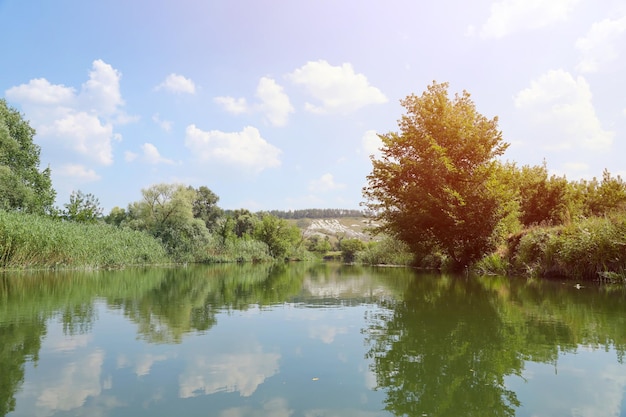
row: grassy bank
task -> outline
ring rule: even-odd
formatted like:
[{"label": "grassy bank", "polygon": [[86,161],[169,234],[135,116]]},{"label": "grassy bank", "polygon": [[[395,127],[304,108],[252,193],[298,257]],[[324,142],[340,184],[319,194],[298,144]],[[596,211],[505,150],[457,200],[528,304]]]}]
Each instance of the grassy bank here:
[{"label": "grassy bank", "polygon": [[544,277],[557,277],[584,280],[608,279],[613,280],[626,280],[626,212],[612,216],[588,218],[567,225],[554,227],[535,227],[527,229],[509,238],[506,248],[502,248],[498,253],[489,255],[476,265],[476,269],[480,272],[502,273]]},{"label": "grassy bank", "polygon": [[107,224],[89,224],[70,222],[52,219],[48,217],[12,212],[0,211],[0,268],[54,268],[58,267],[81,268],[109,268],[124,265],[153,264],[170,262],[166,252],[157,240],[145,233],[118,228]]}]

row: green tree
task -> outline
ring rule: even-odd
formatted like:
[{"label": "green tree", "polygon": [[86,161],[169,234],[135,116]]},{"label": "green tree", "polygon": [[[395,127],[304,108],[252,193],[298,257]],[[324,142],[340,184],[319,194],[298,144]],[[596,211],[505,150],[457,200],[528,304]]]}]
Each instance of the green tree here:
[{"label": "green tree", "polygon": [[98,199],[93,194],[89,193],[86,194],[79,190],[71,193],[69,203],[64,204],[65,210],[63,210],[62,215],[67,220],[86,223],[93,223],[102,217],[103,210]]},{"label": "green tree", "polygon": [[215,193],[205,186],[202,186],[195,190],[196,194],[192,204],[192,211],[195,218],[198,218],[204,221],[207,228],[211,231],[215,229],[217,221],[223,214],[223,210],[217,206],[219,198]]},{"label": "green tree", "polygon": [[27,212],[43,214],[52,212],[56,194],[52,187],[49,167],[39,172],[40,154],[40,147],[33,142],[35,131],[17,110],[9,107],[4,99],[0,99],[0,208],[7,210],[19,210]]},{"label": "green tree", "polygon": [[144,230],[161,240],[168,252],[178,261],[202,261],[206,256],[206,249],[210,236],[203,220],[195,218],[193,214],[193,203],[196,197],[196,192],[191,188],[178,184],[165,184],[161,183],[142,190],[142,200],[130,204],[128,210],[129,220],[125,223],[136,230]]},{"label": "green tree", "polygon": [[584,214],[587,216],[601,216],[617,211],[622,211],[626,209],[626,184],[619,175],[613,178],[606,168],[603,172],[603,177],[600,183],[595,177],[590,181],[581,181],[579,185],[583,192],[584,198]]},{"label": "green tree", "polygon": [[125,209],[117,206],[113,207],[108,215],[103,218],[107,224],[111,224],[119,227],[124,221],[128,219],[128,214]]},{"label": "green tree", "polygon": [[288,254],[289,250],[295,246],[301,239],[300,230],[295,226],[290,225],[286,220],[278,218],[269,214],[264,214],[255,229],[254,236],[257,240],[267,243],[271,256],[277,259],[283,258]]},{"label": "green tree", "polygon": [[342,257],[345,262],[353,262],[355,259],[358,252],[365,249],[365,244],[362,240],[351,238],[353,239],[342,239],[340,243],[340,248],[342,253]]},{"label": "green tree", "polygon": [[439,248],[450,259],[452,267],[459,268],[469,264],[491,249],[494,243],[492,236],[500,220],[506,216],[503,204],[505,197],[504,187],[496,178],[496,157],[503,154],[507,147],[497,126],[497,117],[490,120],[478,113],[467,91],[456,95],[452,101],[448,96],[448,83],[433,83],[421,96],[411,95],[401,101],[407,112],[399,122],[399,132],[393,132],[379,136],[383,142],[381,159],[372,158],[373,170],[367,177],[368,184],[363,191],[367,207],[381,224],[377,231],[388,233],[407,243],[414,253],[423,255]]}]

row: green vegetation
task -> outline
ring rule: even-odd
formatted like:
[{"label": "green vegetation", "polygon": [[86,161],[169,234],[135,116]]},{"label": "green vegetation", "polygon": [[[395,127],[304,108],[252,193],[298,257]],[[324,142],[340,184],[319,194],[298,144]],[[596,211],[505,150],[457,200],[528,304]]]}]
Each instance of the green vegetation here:
[{"label": "green vegetation", "polygon": [[52,187],[49,167],[39,172],[39,165],[40,147],[32,142],[36,131],[22,117],[15,109],[8,107],[5,99],[0,99],[0,209],[9,210],[18,210],[29,213],[51,213],[56,194]]},{"label": "green vegetation", "polygon": [[494,248],[492,235],[498,224],[508,213],[504,210],[507,193],[496,179],[497,167],[494,158],[503,154],[508,145],[503,142],[501,133],[497,128],[497,118],[489,120],[478,113],[467,91],[450,101],[447,91],[448,84],[433,84],[420,97],[412,95],[401,101],[407,112],[399,122],[400,132],[379,135],[383,143],[381,159],[372,159],[373,172],[367,177],[369,184],[364,190],[368,208],[381,223],[378,230],[396,237],[407,244],[413,253],[419,256],[441,250],[449,259],[452,268],[461,269]]},{"label": "green vegetation", "polygon": [[[263,262],[277,260],[341,259],[350,263],[407,265],[502,274],[506,273],[569,277],[579,279],[626,279],[626,182],[605,170],[601,180],[570,182],[566,178],[548,174],[547,166],[521,166],[499,160],[508,146],[497,126],[497,116],[490,120],[478,113],[467,91],[448,98],[448,83],[433,83],[421,96],[411,95],[401,102],[406,111],[399,122],[399,131],[379,135],[383,143],[381,159],[372,158],[373,169],[363,190],[367,215],[358,210],[315,209],[253,213],[245,209],[225,211],[218,206],[219,197],[204,185],[196,189],[182,184],[155,184],[141,191],[142,198],[124,208],[114,207],[106,217],[95,195],[75,190],[61,210],[52,206],[55,196],[48,169],[39,172],[39,147],[32,142],[35,132],[17,111],[0,99],[0,268],[106,268],[132,264],[169,263]],[[367,227],[379,237],[363,234]]]},{"label": "green vegetation", "polygon": [[47,216],[14,212],[0,211],[0,268],[49,268],[66,267],[109,268],[125,265],[169,263],[169,258],[161,245],[152,237],[144,233],[127,229],[122,229],[106,224],[89,224],[56,220]]},{"label": "green vegetation", "polygon": [[[433,84],[419,97],[412,95],[401,101],[407,112],[399,122],[400,132],[379,135],[383,143],[381,159],[372,159],[373,169],[363,193],[372,216],[380,224],[375,230],[407,244],[415,265],[452,269],[473,268],[477,272],[520,273],[542,276],[561,276],[579,279],[626,279],[626,246],[624,225],[626,221],[626,184],[619,176],[613,177],[606,169],[601,180],[570,182],[565,177],[549,176],[546,165],[517,167],[514,163],[504,163],[497,159],[507,148],[497,127],[497,117],[489,120],[477,112],[467,91],[449,100],[447,91],[448,83]],[[360,255],[367,263],[379,258]]]}]

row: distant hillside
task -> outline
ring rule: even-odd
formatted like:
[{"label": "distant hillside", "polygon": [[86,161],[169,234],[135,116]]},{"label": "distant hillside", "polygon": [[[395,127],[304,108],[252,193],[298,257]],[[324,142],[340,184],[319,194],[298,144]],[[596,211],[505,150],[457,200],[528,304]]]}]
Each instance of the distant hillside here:
[{"label": "distant hillside", "polygon": [[317,235],[322,237],[328,236],[333,242],[343,238],[352,239],[359,239],[367,242],[373,238],[367,230],[377,225],[363,216],[351,216],[353,217],[330,218],[317,218],[295,219],[288,219],[288,221],[296,225],[302,230],[305,237]]},{"label": "distant hillside", "polygon": [[359,217],[364,218],[364,212],[360,210],[348,209],[302,209],[300,210],[291,210],[287,211],[275,210],[269,211],[268,213],[279,218],[286,219],[330,219],[334,218]]}]

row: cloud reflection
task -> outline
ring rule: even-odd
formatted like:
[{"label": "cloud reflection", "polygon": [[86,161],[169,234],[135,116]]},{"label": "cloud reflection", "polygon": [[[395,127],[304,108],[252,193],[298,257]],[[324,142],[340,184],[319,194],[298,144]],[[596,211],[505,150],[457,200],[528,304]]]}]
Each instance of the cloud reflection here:
[{"label": "cloud reflection", "polygon": [[213,394],[219,392],[238,392],[243,398],[252,395],[259,385],[278,372],[280,355],[276,353],[263,353],[260,344],[253,347],[252,352],[214,354],[209,356],[197,356],[189,360],[188,367],[179,378],[179,398],[189,398],[204,394]]}]

